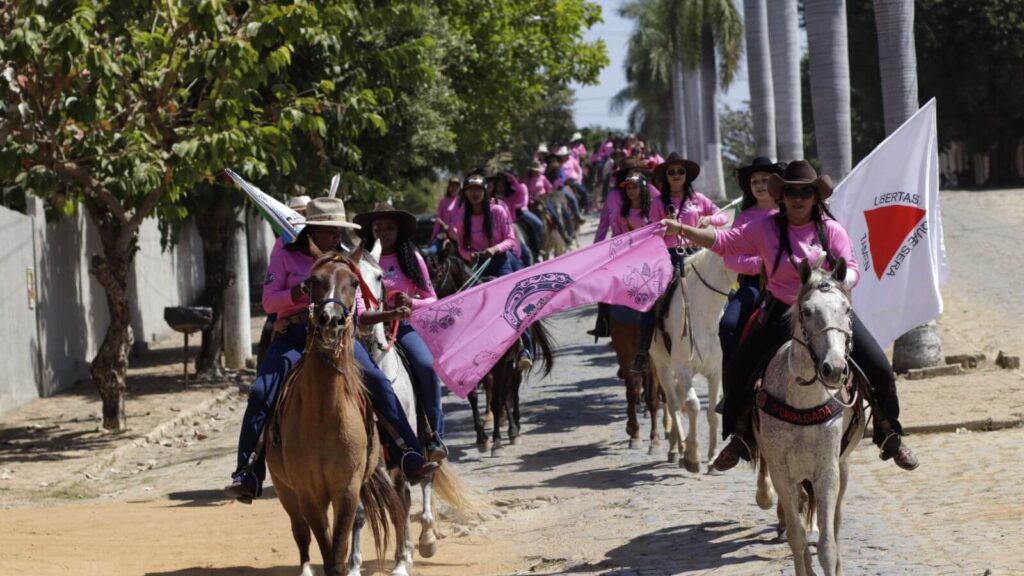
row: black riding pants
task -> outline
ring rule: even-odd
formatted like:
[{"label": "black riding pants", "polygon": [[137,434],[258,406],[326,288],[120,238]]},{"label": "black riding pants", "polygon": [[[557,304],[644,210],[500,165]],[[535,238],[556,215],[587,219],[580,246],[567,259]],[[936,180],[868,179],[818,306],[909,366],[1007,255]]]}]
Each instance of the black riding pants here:
[{"label": "black riding pants", "polygon": [[[777,350],[791,338],[792,332],[788,320],[785,316],[786,305],[774,300],[767,308],[762,308],[761,315],[767,311],[767,316],[760,318],[748,336],[738,346],[727,365],[723,376],[725,397],[723,419],[723,439],[734,433],[744,434],[749,432],[749,421],[754,399],[754,385]],[[864,372],[870,384],[876,405],[880,413],[875,415],[874,442],[879,445],[885,439],[886,427],[902,435],[902,428],[899,422],[899,404],[896,390],[894,373],[884,352],[854,312],[853,317],[853,342],[851,358]]]}]

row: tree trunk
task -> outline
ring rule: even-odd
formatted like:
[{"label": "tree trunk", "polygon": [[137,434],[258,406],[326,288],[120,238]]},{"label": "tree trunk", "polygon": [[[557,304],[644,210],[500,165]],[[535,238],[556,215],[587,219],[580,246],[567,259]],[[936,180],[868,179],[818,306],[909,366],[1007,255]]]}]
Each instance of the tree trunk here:
[{"label": "tree trunk", "polygon": [[245,368],[246,363],[252,352],[252,344],[250,310],[247,239],[243,213],[239,211],[235,215],[235,224],[227,252],[227,269],[230,276],[230,281],[223,298],[224,308],[223,320],[224,330],[224,361],[227,368],[235,370]]},{"label": "tree trunk", "polygon": [[672,151],[677,151],[682,154],[686,153],[687,139],[685,109],[684,70],[682,62],[677,61],[672,64],[671,71],[672,105],[673,103],[673,129],[674,141],[672,150],[663,151],[663,155],[666,156]]},{"label": "tree trunk", "polygon": [[800,69],[799,17],[797,10],[797,0],[771,0],[768,6],[768,27],[769,31],[772,85],[774,94],[776,137],[779,160],[787,162],[804,158],[803,138],[801,80]]},{"label": "tree trunk", "polygon": [[704,149],[702,172],[704,176],[704,194],[713,200],[722,200],[726,198],[722,163],[720,125],[719,127],[716,54],[714,34],[709,26],[704,26],[702,33],[702,67],[701,72]]},{"label": "tree trunk", "polygon": [[104,251],[104,255],[93,255],[90,260],[89,271],[104,289],[109,313],[109,323],[102,342],[90,366],[90,375],[102,400],[102,426],[106,430],[118,433],[127,429],[124,401],[129,354],[133,343],[128,287],[131,265],[138,248],[138,229],[130,231],[131,237],[123,250],[118,250],[117,241],[122,225],[107,209],[96,201],[86,200],[85,205],[92,220],[97,227]]},{"label": "tree trunk", "polygon": [[194,215],[203,248],[205,285],[200,304],[211,307],[213,312],[211,324],[203,331],[201,350],[196,362],[197,373],[204,378],[218,378],[224,375],[224,297],[232,278],[228,268],[228,254],[233,250],[235,221],[230,194],[217,194],[215,202],[199,204],[198,198],[208,199],[213,195],[192,194],[190,198],[189,212]]},{"label": "tree trunk", "polygon": [[774,98],[770,48],[768,38],[768,24],[766,0],[744,0],[744,18],[747,49],[747,64],[752,116],[757,155],[772,158],[776,157],[775,105]]},{"label": "tree trunk", "polygon": [[835,183],[840,182],[852,168],[852,147],[850,97],[850,79],[845,0],[807,0],[805,4],[805,17],[810,57],[811,100],[819,160],[824,174],[830,175]]},{"label": "tree trunk", "polygon": [[[874,0],[875,21],[878,39],[879,61],[886,135],[891,134],[916,112],[919,106],[917,80],[916,53],[914,34],[914,0]],[[896,340],[893,353],[893,368],[898,372],[935,365],[943,361],[942,347],[934,321],[911,330]]]},{"label": "tree trunk", "polygon": [[682,82],[684,101],[684,111],[685,139],[686,149],[679,151],[689,159],[703,165],[702,151],[703,135],[701,116],[701,76],[699,67],[690,69],[681,64],[683,68]]}]

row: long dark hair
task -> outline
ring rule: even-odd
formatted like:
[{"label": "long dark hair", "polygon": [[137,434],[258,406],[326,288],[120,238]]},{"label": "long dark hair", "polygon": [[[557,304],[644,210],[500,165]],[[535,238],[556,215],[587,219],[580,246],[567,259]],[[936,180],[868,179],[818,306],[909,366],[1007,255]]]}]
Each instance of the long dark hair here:
[{"label": "long dark hair", "polygon": [[[660,199],[664,206],[666,215],[671,217],[675,215],[675,207],[671,200],[671,191],[667,177],[663,177],[654,185],[660,191]],[[695,192],[688,175],[684,184],[683,195],[683,203],[694,198]]]},{"label": "long dark hair", "polygon": [[[415,285],[423,290],[427,290],[427,283],[423,275],[416,256],[417,252],[415,247],[403,230],[399,226],[395,246],[395,251],[400,269],[406,277],[413,281]],[[371,225],[363,228],[362,243],[363,248],[368,251],[372,250],[375,239]]]},{"label": "long dark hair", "polygon": [[[837,261],[832,254],[824,227],[824,221],[826,216],[830,219],[836,219],[816,192],[816,202],[811,211],[811,218],[815,225],[816,232],[820,243],[825,254],[827,263],[833,268]],[[788,220],[786,207],[784,202],[779,202],[779,212],[773,217],[779,234],[779,246],[772,270],[777,270],[783,253],[792,256],[792,250],[788,234]]]},{"label": "long dark hair", "polygon": [[[470,245],[472,206],[466,195],[466,187],[463,187],[461,194],[461,201],[463,205],[463,244],[467,249]],[[486,236],[490,243],[492,236],[492,221],[490,208],[491,204],[491,194],[484,186],[484,196],[482,201],[483,209],[483,225]]]},{"label": "long dark hair", "polygon": [[312,228],[309,226],[304,226],[297,237],[295,241],[289,244],[285,244],[284,249],[291,251],[303,251],[308,247],[310,240],[309,238],[311,233]]},{"label": "long dark hair", "polygon": [[[641,214],[645,221],[648,221],[650,217],[650,204],[651,200],[650,196],[650,192],[646,185],[640,187],[640,206]],[[624,189],[622,196],[623,200],[621,210],[621,216],[628,219],[629,211],[633,208],[632,203]]]}]

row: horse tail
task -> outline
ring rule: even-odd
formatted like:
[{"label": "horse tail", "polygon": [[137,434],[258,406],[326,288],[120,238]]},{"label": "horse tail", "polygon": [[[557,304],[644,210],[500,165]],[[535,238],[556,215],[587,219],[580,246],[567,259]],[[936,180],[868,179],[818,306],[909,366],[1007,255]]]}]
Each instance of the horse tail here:
[{"label": "horse tail", "polygon": [[497,512],[484,496],[458,474],[450,463],[443,463],[433,477],[434,495],[451,507],[455,515],[464,519],[491,517],[497,517]]},{"label": "horse tail", "polygon": [[540,352],[540,356],[544,368],[542,373],[542,377],[548,376],[553,369],[554,353],[553,354],[552,338],[543,321],[532,323],[529,329],[532,331],[535,346]]},{"label": "horse tail", "polygon": [[397,542],[402,542],[405,537],[405,518],[407,514],[404,503],[396,491],[390,479],[382,467],[374,466],[371,474],[367,477],[360,490],[360,499],[365,511],[366,522],[370,527],[375,543],[375,548],[378,558],[385,558],[389,542],[390,532],[388,528],[388,519],[395,528]]},{"label": "horse tail", "polygon": [[815,525],[816,501],[813,485],[810,481],[804,480],[801,484],[807,498],[807,505],[804,518],[806,530],[808,533],[812,531]]}]

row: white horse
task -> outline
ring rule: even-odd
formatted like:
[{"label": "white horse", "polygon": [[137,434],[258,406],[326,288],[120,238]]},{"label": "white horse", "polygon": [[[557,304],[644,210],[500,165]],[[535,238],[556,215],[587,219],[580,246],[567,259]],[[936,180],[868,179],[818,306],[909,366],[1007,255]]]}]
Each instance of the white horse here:
[{"label": "white horse", "polygon": [[[438,533],[432,505],[435,485],[439,497],[457,512],[471,514],[486,511],[489,505],[458,476],[450,464],[444,463],[435,475],[422,483],[423,509],[420,519],[421,527],[418,549],[421,556],[429,558],[435,555],[438,547]],[[413,430],[417,430],[418,416],[412,378],[395,349],[395,342],[389,339],[383,323],[377,323],[369,329],[362,328],[361,338],[375,362],[392,384],[394,391]],[[403,474],[397,469],[391,475],[397,491],[403,500],[407,514],[404,542],[396,544],[395,566],[391,576],[408,576],[413,563],[413,549],[412,532],[409,525],[411,520],[411,489]],[[380,302],[384,301],[383,274],[379,264],[380,246],[378,241],[371,254],[358,249],[353,256],[358,260],[361,275],[374,296]],[[349,576],[359,576],[362,559],[359,546],[360,531],[363,525],[361,508],[353,534],[352,552],[349,565]]]},{"label": "white horse", "polygon": [[[680,465],[690,472],[700,472],[700,461],[697,430],[700,403],[692,382],[694,374],[704,375],[708,382],[708,411],[709,441],[708,460],[713,460],[718,447],[719,416],[714,409],[719,397],[722,377],[722,353],[718,335],[718,326],[729,288],[735,280],[735,274],[727,269],[722,258],[707,249],[686,257],[684,274],[668,301],[664,321],[664,334],[657,328],[649,352],[655,373],[666,396],[669,440],[668,462],[674,462],[681,453]],[[685,444],[682,438],[681,410],[685,410],[689,423]],[[666,347],[666,334],[670,341]]]},{"label": "white horse", "polygon": [[780,514],[794,557],[796,576],[813,575],[806,528],[801,519],[801,500],[808,500],[807,520],[812,519],[816,507],[819,536],[817,548],[820,563],[827,576],[842,575],[837,542],[841,520],[841,501],[847,485],[849,456],[863,436],[865,422],[859,399],[844,401],[841,397],[850,372],[848,358],[852,345],[852,321],[850,293],[843,283],[846,273],[846,261],[841,259],[831,274],[804,262],[800,269],[802,287],[796,302],[789,312],[794,338],[778,350],[767,367],[757,399],[758,413],[754,431],[761,456],[767,464],[779,501]]}]

